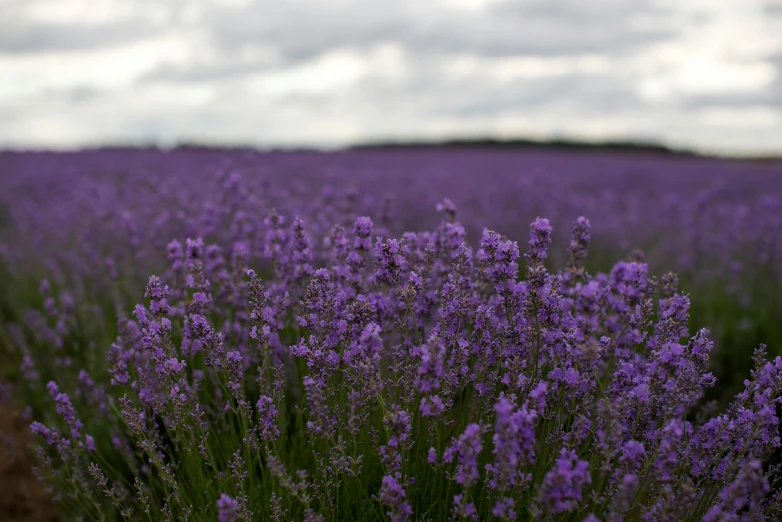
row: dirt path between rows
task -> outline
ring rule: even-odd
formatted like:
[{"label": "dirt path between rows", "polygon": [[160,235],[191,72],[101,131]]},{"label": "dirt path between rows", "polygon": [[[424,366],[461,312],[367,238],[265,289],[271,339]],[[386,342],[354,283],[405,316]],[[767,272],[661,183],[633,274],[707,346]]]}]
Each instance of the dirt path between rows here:
[{"label": "dirt path between rows", "polygon": [[32,474],[31,467],[35,462],[34,456],[29,449],[30,436],[28,428],[29,423],[20,417],[9,404],[0,403],[0,522],[46,522],[59,520],[58,511],[55,504],[48,497],[43,486]]}]

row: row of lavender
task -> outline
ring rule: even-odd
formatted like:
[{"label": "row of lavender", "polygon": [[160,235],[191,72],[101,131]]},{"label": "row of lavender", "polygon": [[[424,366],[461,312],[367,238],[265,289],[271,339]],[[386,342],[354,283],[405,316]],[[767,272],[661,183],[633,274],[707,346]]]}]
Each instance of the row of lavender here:
[{"label": "row of lavender", "polygon": [[[437,221],[430,209],[447,196],[458,206],[470,237],[476,239],[484,226],[499,230],[516,240],[524,237],[524,223],[545,214],[556,227],[566,227],[579,215],[590,215],[596,230],[596,244],[620,257],[640,248],[657,272],[672,269],[705,282],[723,276],[730,282],[759,269],[780,271],[782,255],[782,166],[687,158],[600,155],[592,154],[477,151],[344,152],[327,154],[303,153],[108,151],[63,155],[3,154],[2,201],[16,229],[26,237],[25,245],[4,243],[3,255],[16,263],[29,264],[31,247],[37,258],[72,255],[83,272],[105,269],[129,257],[156,257],[169,238],[200,235],[213,238],[225,248],[238,241],[246,242],[254,256],[264,231],[259,224],[273,207],[286,216],[300,215],[318,236],[325,236],[333,222],[347,224],[357,215],[368,215],[392,232],[432,228]],[[556,250],[557,262],[561,259],[561,240]]]},{"label": "row of lavender", "polygon": [[[295,214],[305,220],[314,237],[327,238],[332,223],[350,227],[357,215],[371,216],[379,233],[432,229],[438,220],[434,207],[448,197],[458,208],[468,236],[475,242],[485,226],[522,241],[526,222],[545,215],[558,230],[566,230],[578,215],[589,216],[595,228],[589,269],[607,271],[617,259],[643,259],[657,276],[671,269],[678,274],[685,290],[699,295],[692,312],[697,326],[709,326],[718,342],[714,368],[724,385],[711,394],[724,399],[739,388],[749,369],[747,347],[766,341],[774,351],[782,344],[782,293],[778,282],[782,280],[782,165],[649,155],[617,155],[576,152],[490,151],[475,150],[443,150],[268,153],[241,151],[178,150],[173,152],[120,150],[68,154],[0,153],[0,269],[7,268],[16,279],[31,273],[69,289],[79,301],[100,301],[103,308],[124,311],[140,298],[139,290],[150,273],[157,273],[165,263],[165,245],[173,238],[202,237],[229,253],[236,243],[245,245],[252,262],[261,260],[270,211],[275,208],[288,224]],[[563,236],[552,246],[552,266],[562,266],[566,241]],[[315,256],[321,258],[329,246],[317,241],[313,246]],[[29,305],[12,291],[12,300],[23,307]],[[21,286],[27,295],[37,281]]]},{"label": "row of lavender", "polygon": [[[634,236],[619,227],[602,235],[581,217],[566,248],[552,246],[549,221],[534,219],[525,257],[514,241],[485,230],[471,248],[465,223],[504,222],[513,230],[529,207],[548,209],[562,221],[577,200],[598,201],[573,178],[568,183],[535,173],[512,175],[498,167],[514,157],[485,162],[498,173],[468,183],[474,153],[454,157],[368,155],[233,157],[230,165],[210,165],[207,154],[95,153],[89,168],[69,172],[61,157],[16,157],[6,181],[17,197],[7,203],[6,251],[11,299],[4,304],[3,342],[22,359],[13,392],[27,401],[34,431],[42,437],[40,474],[53,485],[67,512],[88,518],[340,520],[389,519],[733,520],[737,513],[749,520],[779,517],[779,499],[770,493],[777,471],[762,465],[779,445],[775,405],[782,390],[782,360],[766,363],[761,350],[744,391],[720,415],[697,404],[715,380],[707,370],[711,342],[706,331],[687,331],[690,302],[669,274],[659,286],[643,262],[620,262],[607,274],[590,275],[583,270],[587,242],[608,241],[621,251]],[[745,182],[723,194],[724,201],[701,209],[715,227],[727,216],[746,215],[767,229],[741,245],[704,239],[694,249],[721,278],[735,268],[714,255],[741,257],[757,246],[751,267],[772,264],[778,244],[768,234],[779,214],[759,215],[754,204],[772,208],[771,187]],[[25,273],[49,275],[32,298],[22,290]],[[635,239],[650,239],[658,212],[645,227],[636,222]],[[451,201],[429,201],[437,193],[453,193],[465,209],[458,214]],[[652,251],[661,256],[675,241],[664,235]],[[316,180],[315,157],[330,181]],[[146,305],[133,306],[146,281]],[[18,311],[37,299],[41,311]],[[362,163],[386,165],[381,172],[362,167]],[[452,161],[454,178],[439,170]],[[348,160],[355,171],[334,170]],[[610,170],[592,180],[612,180]],[[449,184],[461,172],[462,186]],[[520,263],[527,280],[517,281]],[[687,258],[671,260],[686,269]]]}]

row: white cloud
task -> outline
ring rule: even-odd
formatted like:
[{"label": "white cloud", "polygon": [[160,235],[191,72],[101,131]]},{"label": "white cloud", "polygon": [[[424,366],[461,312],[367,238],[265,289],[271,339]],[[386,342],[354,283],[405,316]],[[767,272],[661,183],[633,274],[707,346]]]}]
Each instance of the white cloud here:
[{"label": "white cloud", "polygon": [[491,133],[503,136],[568,134],[594,138],[654,138],[676,145],[732,152],[782,151],[782,41],[775,36],[782,27],[782,10],[767,4],[722,0],[437,0],[433,2],[364,0],[230,0],[166,0],[0,0],[0,144],[69,147],[103,142],[193,139],[241,143],[335,145],[379,137],[434,137]]}]

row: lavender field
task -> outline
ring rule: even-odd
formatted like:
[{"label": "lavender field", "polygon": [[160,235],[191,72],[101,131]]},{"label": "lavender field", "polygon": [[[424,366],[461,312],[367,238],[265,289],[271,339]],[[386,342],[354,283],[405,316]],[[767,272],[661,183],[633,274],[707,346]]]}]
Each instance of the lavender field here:
[{"label": "lavender field", "polygon": [[266,152],[208,149],[125,150],[60,153],[0,153],[0,399],[12,405],[30,426],[36,457],[35,470],[66,520],[558,520],[566,521],[777,520],[782,514],[778,467],[782,355],[782,163],[639,153],[472,149],[360,150],[329,152]]}]

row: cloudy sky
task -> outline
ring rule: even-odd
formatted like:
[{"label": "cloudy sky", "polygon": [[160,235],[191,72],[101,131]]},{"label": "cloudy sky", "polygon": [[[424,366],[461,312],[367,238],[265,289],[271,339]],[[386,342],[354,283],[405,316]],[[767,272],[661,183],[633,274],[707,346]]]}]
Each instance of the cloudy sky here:
[{"label": "cloudy sky", "polygon": [[0,0],[0,146],[71,147],[100,143],[202,141],[225,143],[335,146],[371,139],[452,137],[476,135],[645,139],[724,153],[782,153],[782,0],[114,0]]}]

